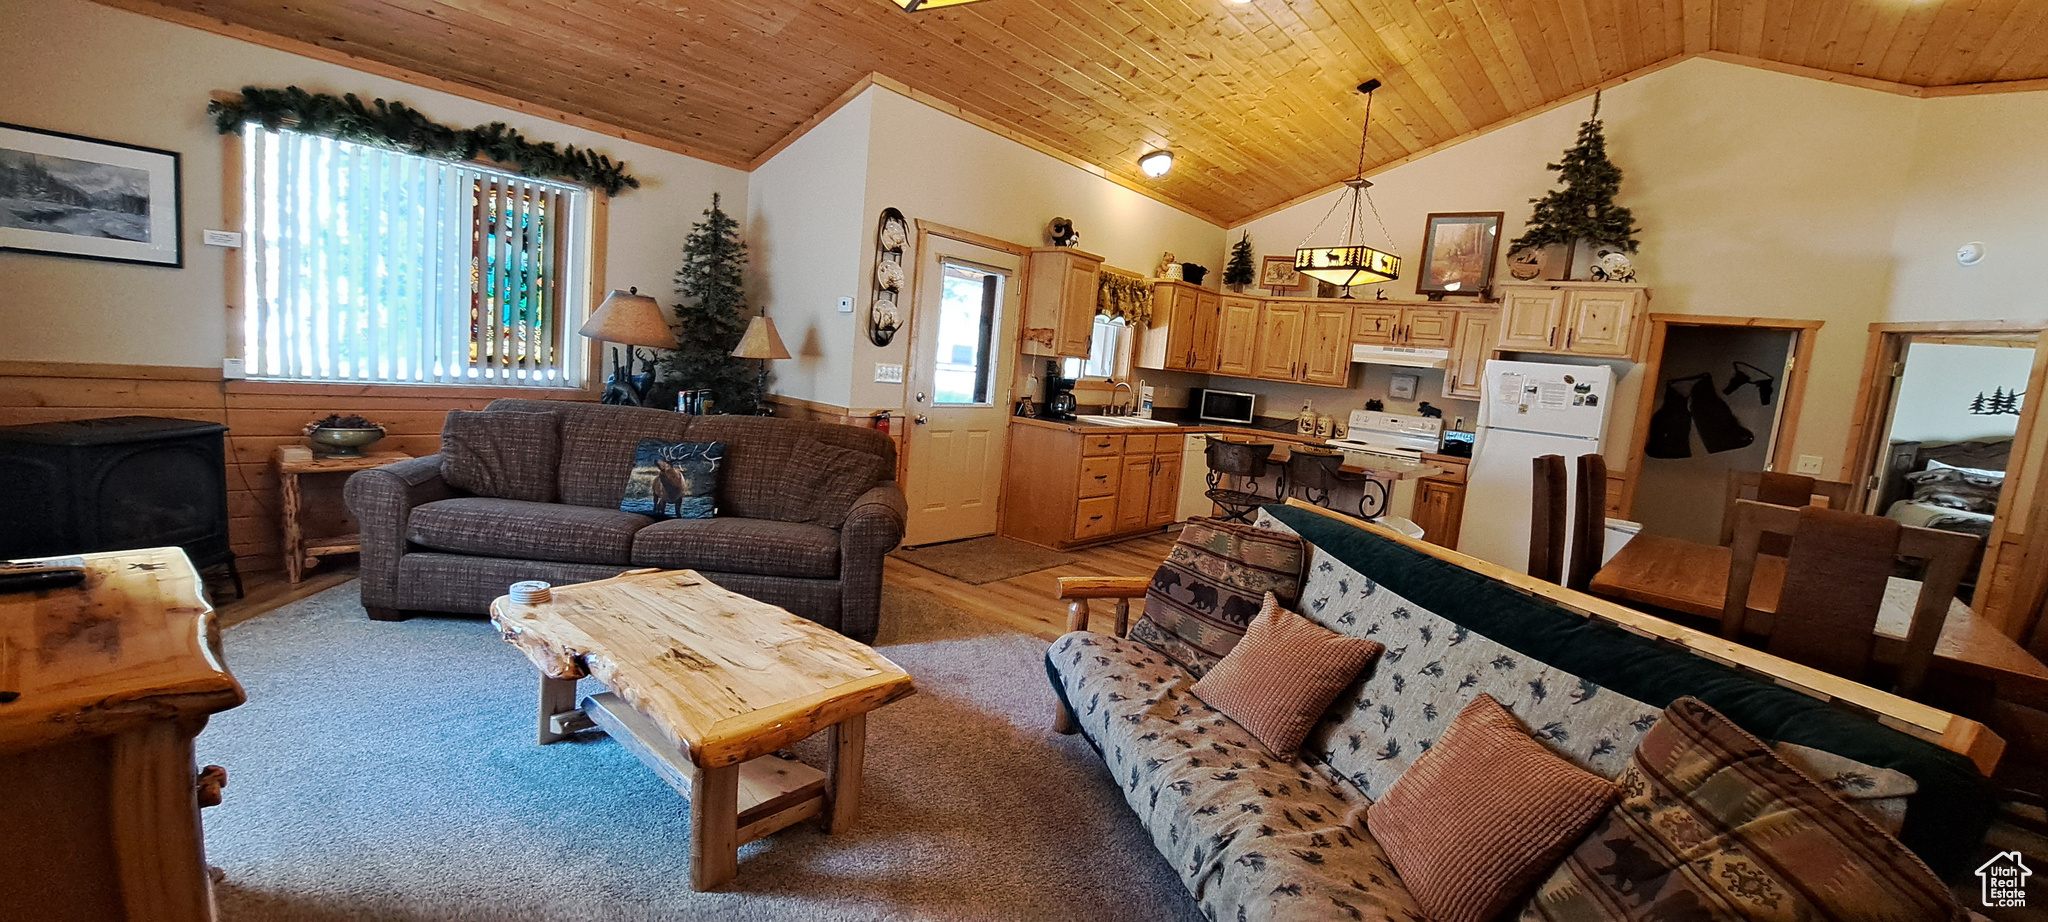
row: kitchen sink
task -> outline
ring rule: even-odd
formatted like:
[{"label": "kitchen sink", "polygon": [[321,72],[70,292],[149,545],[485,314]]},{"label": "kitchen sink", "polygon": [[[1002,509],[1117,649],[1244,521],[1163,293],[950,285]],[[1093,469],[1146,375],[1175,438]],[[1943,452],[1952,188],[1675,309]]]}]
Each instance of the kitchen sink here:
[{"label": "kitchen sink", "polygon": [[1076,418],[1077,422],[1093,425],[1135,427],[1171,427],[1179,424],[1171,421],[1130,416],[1081,415]]}]

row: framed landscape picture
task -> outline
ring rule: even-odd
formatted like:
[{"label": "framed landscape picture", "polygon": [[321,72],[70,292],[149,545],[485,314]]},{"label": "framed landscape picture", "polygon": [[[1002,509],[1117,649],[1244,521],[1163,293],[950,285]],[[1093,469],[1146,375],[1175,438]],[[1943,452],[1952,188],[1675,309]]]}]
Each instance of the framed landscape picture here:
[{"label": "framed landscape picture", "polygon": [[0,249],[43,254],[175,267],[182,266],[179,158],[177,153],[0,123]]},{"label": "framed landscape picture", "polygon": [[1447,295],[1484,295],[1491,289],[1499,249],[1503,212],[1482,213],[1433,213],[1428,215],[1422,257],[1422,268],[1417,281],[1417,292],[1435,300]]},{"label": "framed landscape picture", "polygon": [[1270,255],[1263,257],[1258,285],[1275,293],[1296,291],[1302,287],[1302,280],[1295,268],[1295,258],[1291,256]]}]

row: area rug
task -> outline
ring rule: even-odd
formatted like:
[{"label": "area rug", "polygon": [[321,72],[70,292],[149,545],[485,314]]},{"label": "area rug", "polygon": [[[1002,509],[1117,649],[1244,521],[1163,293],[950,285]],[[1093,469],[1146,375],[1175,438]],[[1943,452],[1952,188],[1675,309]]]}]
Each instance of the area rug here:
[{"label": "area rug", "polygon": [[[845,920],[1200,920],[1200,911],[1157,852],[1084,740],[1050,732],[1052,700],[1042,665],[1044,642],[971,618],[926,593],[885,589],[880,648],[916,677],[918,694],[871,713],[861,819],[850,833],[832,837],[806,823],[741,848],[738,879],[721,892],[697,894],[687,887],[687,809],[678,795],[616,743],[598,734],[543,747],[533,743],[536,672],[480,618],[418,618],[397,624],[368,621],[351,582],[232,627],[224,634],[228,664],[249,691],[249,703],[216,716],[199,739],[199,759],[229,768],[224,804],[204,811],[209,859],[227,873],[217,892],[227,922],[666,920]],[[815,764],[824,755],[814,739],[797,751]]]},{"label": "area rug", "polygon": [[1006,537],[989,536],[893,552],[895,557],[971,585],[981,585],[1076,562],[1076,557]]}]

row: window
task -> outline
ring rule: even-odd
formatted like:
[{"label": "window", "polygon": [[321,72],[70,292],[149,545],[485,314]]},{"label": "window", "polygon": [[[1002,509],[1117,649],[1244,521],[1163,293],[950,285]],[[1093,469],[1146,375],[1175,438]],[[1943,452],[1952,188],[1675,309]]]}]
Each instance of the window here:
[{"label": "window", "polygon": [[1004,276],[970,265],[942,262],[941,295],[933,379],[933,403],[943,405],[988,405],[996,361],[992,346]]},{"label": "window", "polygon": [[270,131],[253,124],[245,127],[245,310],[243,356],[250,379],[323,382],[580,387],[587,350],[574,332],[587,311],[590,192],[578,187],[286,130]]},{"label": "window", "polygon": [[1094,317],[1089,357],[1085,358],[1069,358],[1064,360],[1063,373],[1067,378],[1078,379],[1084,377],[1110,378],[1128,374],[1127,362],[1131,329],[1123,318],[1112,318],[1099,314]]}]

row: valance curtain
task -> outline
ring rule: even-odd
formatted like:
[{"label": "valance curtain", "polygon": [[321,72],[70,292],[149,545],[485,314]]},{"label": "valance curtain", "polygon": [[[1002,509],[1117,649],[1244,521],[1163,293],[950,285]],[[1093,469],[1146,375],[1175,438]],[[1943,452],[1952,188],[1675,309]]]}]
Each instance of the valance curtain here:
[{"label": "valance curtain", "polygon": [[1153,297],[1150,284],[1144,280],[1105,271],[1099,275],[1097,314],[1115,319],[1120,318],[1132,326],[1149,325],[1152,314]]}]

